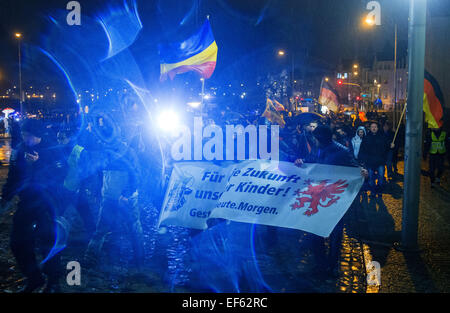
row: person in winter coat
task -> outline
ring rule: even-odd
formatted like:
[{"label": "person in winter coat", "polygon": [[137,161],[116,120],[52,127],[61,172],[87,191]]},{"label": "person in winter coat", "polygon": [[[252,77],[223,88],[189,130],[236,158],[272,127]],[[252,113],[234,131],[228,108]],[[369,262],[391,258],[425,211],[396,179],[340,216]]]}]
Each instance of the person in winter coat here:
[{"label": "person in winter coat", "polygon": [[[53,156],[50,152],[50,146],[44,135],[45,130],[40,120],[24,120],[21,127],[22,141],[16,146],[16,153],[12,156],[7,181],[2,190],[2,208],[6,207],[16,194],[20,200],[16,211],[14,215],[10,242],[11,250],[17,262],[17,266],[26,278],[26,285],[20,292],[30,293],[46,284],[44,273],[47,277],[47,285],[44,292],[58,292],[59,288],[58,282],[61,272],[60,257],[58,253],[52,253],[57,237],[57,223],[55,210],[57,201],[54,194],[54,180],[48,175],[55,172],[52,161]],[[35,252],[41,252],[44,259],[39,266]]]},{"label": "person in winter coat", "polygon": [[137,204],[138,198],[138,189],[140,176],[136,151],[126,142],[122,141],[121,137],[105,146],[101,158],[103,161],[103,173],[102,196],[96,229],[85,253],[85,262],[93,266],[97,265],[101,253],[104,241],[109,232],[112,232],[115,236],[120,228],[120,223],[124,223],[125,228],[133,249],[134,255],[134,264],[137,270],[142,270],[144,259],[142,226],[140,220],[140,215],[139,208]]},{"label": "person in winter coat", "polygon": [[351,141],[353,149],[353,152],[355,159],[358,159],[359,155],[360,148],[364,137],[366,136],[366,131],[364,126],[359,126],[354,137],[353,137]]},{"label": "person in winter coat", "polygon": [[351,139],[349,135],[350,133],[349,129],[344,125],[343,125],[336,127],[336,141],[345,147],[350,151],[352,150],[352,148]]},{"label": "person in winter coat", "polygon": [[[313,135],[315,140],[316,148],[312,157],[307,162],[339,166],[358,167],[360,166],[353,157],[351,153],[347,148],[336,142],[332,138],[332,130],[327,126],[321,125],[314,130]],[[330,235],[329,240],[329,254],[326,253],[326,246],[324,238],[315,235],[311,235],[310,240],[313,246],[316,258],[316,262],[321,269],[325,269],[325,273],[336,275],[338,267],[338,262],[343,229],[343,222],[342,218],[338,224]],[[294,163],[296,166],[301,167],[305,162],[303,159],[297,159]],[[361,168],[361,176],[367,177],[368,173],[366,169]]]},{"label": "person in winter coat", "polygon": [[384,170],[387,154],[389,147],[384,136],[379,131],[378,123],[373,121],[370,125],[370,130],[366,137],[362,141],[359,153],[359,159],[362,163],[369,173],[369,184],[371,191],[371,195],[381,195],[384,182]]},{"label": "person in winter coat", "polygon": [[317,121],[313,121],[303,126],[302,132],[297,135],[296,138],[297,147],[296,148],[296,155],[303,159],[307,159],[311,157],[314,153],[314,142],[313,135],[312,135],[314,131],[318,126],[318,125]]}]

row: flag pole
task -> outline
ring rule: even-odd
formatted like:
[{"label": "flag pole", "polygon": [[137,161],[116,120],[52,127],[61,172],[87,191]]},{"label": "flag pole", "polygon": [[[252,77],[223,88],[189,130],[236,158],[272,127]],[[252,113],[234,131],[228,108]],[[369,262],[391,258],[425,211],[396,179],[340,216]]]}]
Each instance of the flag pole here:
[{"label": "flag pole", "polygon": [[201,116],[203,116],[203,112],[204,98],[204,92],[205,84],[205,80],[202,76],[201,80],[202,84],[201,95]]},{"label": "flag pole", "polygon": [[320,99],[322,92],[323,84],[325,77],[322,77],[321,83],[319,91],[319,96],[317,100],[317,102],[319,105],[319,112],[317,113],[322,113],[321,108],[322,110],[322,102],[321,104]]},{"label": "flag pole", "polygon": [[400,245],[396,244],[398,250],[418,251],[418,228],[421,167],[421,157],[423,122],[422,122],[424,90],[424,73],[425,51],[426,28],[427,0],[410,0],[410,9],[408,51],[409,64],[408,83],[408,106],[406,122],[405,151],[404,180],[403,206],[402,213],[402,237]]},{"label": "flag pole", "polygon": [[398,133],[399,129],[400,126],[404,115],[406,110],[407,104],[405,104],[402,113],[398,122],[398,125],[392,142],[393,145],[395,141]]},{"label": "flag pole", "polygon": [[[204,99],[205,80],[205,79],[203,76],[201,79],[202,84],[201,95],[201,117],[203,117],[203,113]],[[209,22],[210,16],[211,15],[207,15],[206,17]]]}]

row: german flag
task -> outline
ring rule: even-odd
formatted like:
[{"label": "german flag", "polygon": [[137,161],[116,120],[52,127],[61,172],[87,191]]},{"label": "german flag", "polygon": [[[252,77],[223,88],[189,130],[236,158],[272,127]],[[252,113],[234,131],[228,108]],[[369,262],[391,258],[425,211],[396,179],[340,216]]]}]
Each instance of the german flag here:
[{"label": "german flag", "polygon": [[161,44],[158,46],[159,50],[161,75],[159,80],[164,81],[169,77],[173,79],[176,75],[191,71],[194,71],[200,74],[200,76],[206,79],[210,78],[215,69],[217,58],[218,48],[213,35],[209,20],[207,19],[198,32],[184,41],[167,44]]},{"label": "german flag", "polygon": [[443,110],[444,100],[442,92],[438,83],[434,77],[427,71],[425,71],[424,82],[424,94],[423,109],[425,113],[425,120],[427,123],[429,128],[439,128],[443,126],[443,120],[442,122],[443,114]]},{"label": "german flag", "polygon": [[338,94],[336,90],[327,82],[323,82],[321,89],[320,95],[318,100],[321,105],[328,107],[329,110],[334,112],[338,112],[339,110],[339,105]]}]

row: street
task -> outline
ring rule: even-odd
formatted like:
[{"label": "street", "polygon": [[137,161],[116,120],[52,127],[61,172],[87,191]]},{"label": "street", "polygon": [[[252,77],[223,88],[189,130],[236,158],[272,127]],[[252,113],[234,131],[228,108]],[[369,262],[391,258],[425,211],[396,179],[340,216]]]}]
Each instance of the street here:
[{"label": "street", "polygon": [[[448,201],[450,200],[448,180],[444,180],[441,188],[431,190],[428,177],[422,175],[421,180],[419,231],[420,253],[404,253],[396,250],[392,245],[400,239],[402,211],[402,163],[399,163],[400,181],[388,184],[382,199],[359,195],[344,218],[345,225],[340,260],[340,269],[337,277],[327,277],[318,272],[308,246],[308,237],[300,231],[239,223],[221,224],[209,231],[193,233],[187,229],[174,227],[163,233],[151,234],[156,231],[150,220],[155,208],[141,213],[146,242],[146,265],[144,273],[139,273],[127,267],[129,260],[128,246],[107,249],[108,253],[102,260],[100,270],[82,270],[82,286],[70,286],[61,281],[62,291],[67,292],[261,292],[377,293],[450,292],[450,242]],[[24,284],[9,248],[9,235],[14,210],[0,219],[0,292],[11,293],[15,292]],[[85,247],[80,228],[72,228],[70,244],[62,253],[63,264],[72,260],[80,260]],[[9,140],[1,140],[0,154],[2,165],[0,172],[1,186],[5,181],[8,170]],[[379,280],[371,280],[369,264],[373,261],[378,262],[382,268]],[[228,236],[227,244],[217,251],[218,236]],[[242,252],[239,256],[229,257],[237,248]],[[218,264],[215,254],[221,257],[223,264]],[[423,162],[422,171],[426,173],[427,165]]]}]

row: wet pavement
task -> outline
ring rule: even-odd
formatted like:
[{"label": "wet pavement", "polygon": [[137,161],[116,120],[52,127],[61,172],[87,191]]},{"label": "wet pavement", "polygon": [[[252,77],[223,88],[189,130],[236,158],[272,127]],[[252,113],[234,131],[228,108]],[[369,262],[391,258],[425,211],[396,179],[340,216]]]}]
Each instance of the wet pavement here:
[{"label": "wet pavement", "polygon": [[[144,233],[145,267],[139,272],[132,264],[132,248],[124,232],[113,233],[107,238],[98,268],[87,268],[83,263],[82,257],[87,244],[82,224],[77,215],[73,214],[73,224],[67,249],[62,251],[63,264],[73,260],[81,262],[81,286],[68,286],[61,277],[62,292],[286,292],[356,293],[375,292],[450,292],[450,270],[448,266],[450,258],[450,244],[448,228],[450,214],[445,189],[430,191],[429,180],[422,176],[421,193],[419,242],[422,249],[420,254],[401,253],[393,248],[393,243],[399,240],[401,228],[402,182],[400,181],[389,184],[382,198],[372,198],[362,194],[355,201],[344,218],[343,238],[339,261],[339,271],[334,275],[328,275],[317,264],[307,235],[303,232],[287,229],[223,221],[202,232],[179,227],[155,228],[159,210],[149,202],[142,208],[141,217]],[[0,292],[15,292],[24,284],[9,248],[9,234],[13,217],[11,212],[0,218]],[[0,185],[4,184],[7,174],[10,149],[8,141],[0,139]],[[367,273],[373,273],[370,266],[374,260],[381,265],[381,276],[367,284]],[[446,180],[441,186],[449,188]],[[93,208],[99,203],[93,202]]]}]

